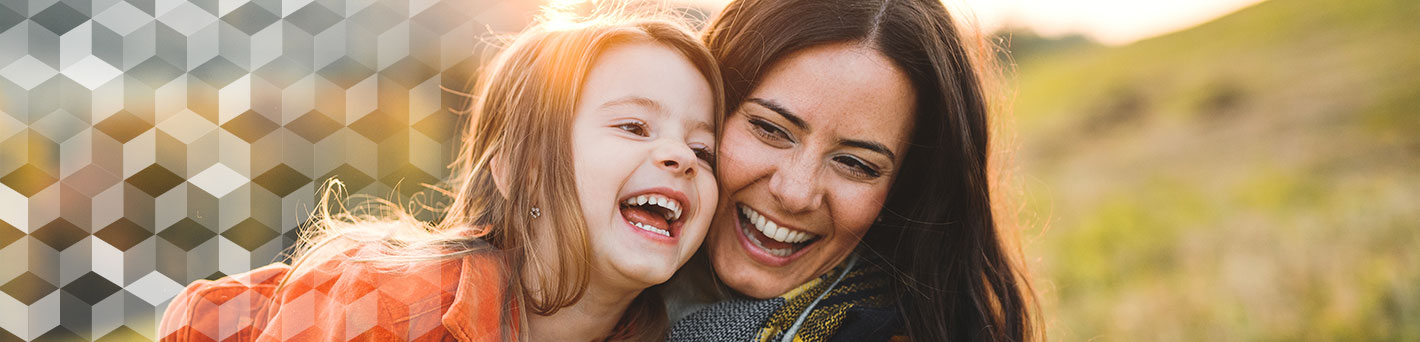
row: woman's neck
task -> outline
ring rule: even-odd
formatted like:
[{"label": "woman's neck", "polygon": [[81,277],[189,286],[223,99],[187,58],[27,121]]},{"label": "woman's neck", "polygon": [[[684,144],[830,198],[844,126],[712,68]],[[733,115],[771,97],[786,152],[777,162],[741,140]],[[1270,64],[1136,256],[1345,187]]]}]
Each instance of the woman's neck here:
[{"label": "woman's neck", "polygon": [[613,330],[630,304],[643,289],[632,289],[606,285],[594,276],[581,299],[569,306],[565,307],[550,315],[528,314],[528,336],[531,341],[581,341],[600,340],[612,334]]}]

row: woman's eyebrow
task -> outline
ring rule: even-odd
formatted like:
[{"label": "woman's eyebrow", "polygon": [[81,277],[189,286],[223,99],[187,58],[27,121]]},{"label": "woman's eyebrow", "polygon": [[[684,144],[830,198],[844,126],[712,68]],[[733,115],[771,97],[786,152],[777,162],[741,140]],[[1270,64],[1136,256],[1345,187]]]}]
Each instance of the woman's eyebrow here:
[{"label": "woman's eyebrow", "polygon": [[811,130],[806,121],[784,108],[783,106],[772,100],[759,98],[750,98],[745,101],[754,103],[779,114],[792,124],[798,127],[799,129],[807,131]]},{"label": "woman's eyebrow", "polygon": [[841,139],[838,144],[865,149],[883,154],[891,160],[896,160],[893,152],[883,144],[871,141],[851,139]]}]

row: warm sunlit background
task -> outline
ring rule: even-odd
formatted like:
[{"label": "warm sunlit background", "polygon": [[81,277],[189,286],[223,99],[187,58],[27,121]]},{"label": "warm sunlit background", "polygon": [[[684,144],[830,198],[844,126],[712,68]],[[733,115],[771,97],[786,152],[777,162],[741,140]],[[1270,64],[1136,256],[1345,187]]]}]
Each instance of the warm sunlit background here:
[{"label": "warm sunlit background", "polygon": [[[1014,167],[1010,197],[1019,201],[1024,250],[1040,292],[1049,340],[1420,340],[1420,2],[1409,0],[990,1],[946,0],[1000,46]],[[314,201],[316,184],[335,175],[355,192],[383,197],[406,196],[446,175],[458,98],[438,88],[463,89],[490,40],[487,31],[508,32],[523,27],[543,2],[475,0],[128,1],[0,0],[0,262],[0,306],[0,339],[139,340],[155,338],[153,318],[184,283],[239,272],[279,259]],[[724,0],[676,1],[711,16]]]}]

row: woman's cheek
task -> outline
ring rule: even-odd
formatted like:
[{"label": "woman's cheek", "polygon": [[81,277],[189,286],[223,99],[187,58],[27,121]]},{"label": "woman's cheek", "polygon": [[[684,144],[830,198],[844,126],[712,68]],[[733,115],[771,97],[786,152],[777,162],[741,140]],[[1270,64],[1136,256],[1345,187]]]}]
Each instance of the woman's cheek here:
[{"label": "woman's cheek", "polygon": [[[883,184],[891,184],[889,181],[882,184],[875,184],[868,186],[859,183],[859,191],[846,191],[839,196],[835,196],[836,200],[840,201],[838,208],[854,208],[850,210],[835,211],[838,215],[834,218],[839,227],[847,227],[850,232],[859,237],[863,236],[876,220],[884,205],[890,187]],[[853,185],[839,184],[838,189],[852,189]]]}]

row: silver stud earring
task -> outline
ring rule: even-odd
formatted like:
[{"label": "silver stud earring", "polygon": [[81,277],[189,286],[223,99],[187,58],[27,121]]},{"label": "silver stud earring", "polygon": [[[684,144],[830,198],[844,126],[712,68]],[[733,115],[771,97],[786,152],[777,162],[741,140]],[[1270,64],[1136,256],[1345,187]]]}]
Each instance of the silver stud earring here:
[{"label": "silver stud earring", "polygon": [[542,215],[541,214],[540,208],[536,207],[532,207],[530,210],[530,215],[534,218],[538,218]]}]

